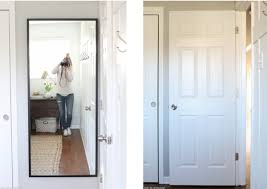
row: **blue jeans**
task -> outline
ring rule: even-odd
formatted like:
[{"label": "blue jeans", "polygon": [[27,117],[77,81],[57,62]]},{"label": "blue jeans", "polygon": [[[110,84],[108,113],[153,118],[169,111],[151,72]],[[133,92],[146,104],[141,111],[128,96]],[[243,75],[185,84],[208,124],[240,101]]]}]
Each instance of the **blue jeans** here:
[{"label": "blue jeans", "polygon": [[59,114],[60,128],[61,128],[65,129],[70,128],[72,119],[73,105],[74,99],[74,95],[72,94],[66,95],[68,96],[63,96],[59,94],[57,94],[56,97],[59,110]]}]

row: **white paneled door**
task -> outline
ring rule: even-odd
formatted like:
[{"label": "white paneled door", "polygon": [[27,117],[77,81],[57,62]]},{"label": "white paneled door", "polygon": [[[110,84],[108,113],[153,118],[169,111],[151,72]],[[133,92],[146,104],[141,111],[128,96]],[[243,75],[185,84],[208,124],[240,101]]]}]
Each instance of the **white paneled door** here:
[{"label": "white paneled door", "polygon": [[170,147],[170,184],[175,185],[235,185],[235,159],[236,99],[237,89],[236,91],[235,64],[235,13],[232,11],[180,11],[178,12],[170,12],[170,36],[169,40],[170,50],[169,81],[170,99],[169,97],[170,117],[169,141]]},{"label": "white paneled door", "polygon": [[80,69],[81,75],[80,79],[81,91],[81,133],[82,137],[88,164],[89,164],[89,171],[91,175],[96,174],[96,158],[95,154],[96,150],[96,95],[96,55],[95,48],[96,44],[95,35],[95,25],[89,24],[85,24],[81,27],[87,32],[83,32],[81,40],[82,44],[88,44],[82,46],[87,48],[81,50],[86,51],[89,58],[80,62]]},{"label": "white paneled door", "polygon": [[126,70],[127,55],[125,51],[125,44],[121,39],[127,40],[126,25],[126,3],[123,1],[103,1],[101,4],[100,15],[104,16],[101,22],[101,49],[103,57],[101,61],[100,70],[101,84],[100,99],[100,129],[99,134],[107,137],[105,141],[100,142],[100,186],[99,184],[100,189],[125,189],[126,183],[126,145],[124,141],[126,141],[126,103],[126,87],[125,83],[127,79]]},{"label": "white paneled door", "polygon": [[84,144],[87,161],[89,165],[89,168],[90,174],[96,174],[96,170],[95,166],[96,160],[95,154],[96,148],[95,140],[96,142],[96,110],[95,103],[96,77],[95,72],[96,74],[95,65],[96,67],[94,52],[90,52],[89,57],[90,55],[90,59],[80,62],[81,68],[81,123],[81,132]]},{"label": "white paneled door", "polygon": [[0,154],[1,158],[0,163],[0,188],[12,188],[12,160],[11,137],[11,120],[10,95],[10,55],[9,48],[10,50],[9,23],[9,11],[0,11],[0,21],[1,25],[0,36],[0,77],[1,85],[0,102],[1,106],[0,107]]},{"label": "white paneled door", "polygon": [[159,26],[158,19],[158,15],[144,15],[144,182],[158,182],[158,38],[159,34],[158,30]]}]

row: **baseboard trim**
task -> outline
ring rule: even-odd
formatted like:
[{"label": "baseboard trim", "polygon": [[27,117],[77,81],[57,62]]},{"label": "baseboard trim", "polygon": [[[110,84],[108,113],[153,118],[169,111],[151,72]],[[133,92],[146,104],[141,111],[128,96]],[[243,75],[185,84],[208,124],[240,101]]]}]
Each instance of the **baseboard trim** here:
[{"label": "baseboard trim", "polygon": [[169,178],[170,177],[167,176],[163,177],[163,183],[159,183],[162,184],[169,184]]},{"label": "baseboard trim", "polygon": [[80,125],[71,125],[71,129],[80,129]]}]

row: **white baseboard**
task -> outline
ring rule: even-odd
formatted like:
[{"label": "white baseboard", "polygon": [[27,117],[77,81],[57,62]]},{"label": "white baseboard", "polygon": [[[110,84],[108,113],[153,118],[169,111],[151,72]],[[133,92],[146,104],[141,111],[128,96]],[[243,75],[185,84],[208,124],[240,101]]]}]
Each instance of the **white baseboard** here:
[{"label": "white baseboard", "polygon": [[[80,129],[80,125],[71,125],[71,127],[69,128],[74,129]],[[60,128],[59,124],[57,128],[60,129]]]},{"label": "white baseboard", "polygon": [[71,129],[80,129],[80,125],[71,125]]},{"label": "white baseboard", "polygon": [[163,178],[163,182],[161,183],[158,184],[169,184],[169,177],[168,176],[164,176]]}]

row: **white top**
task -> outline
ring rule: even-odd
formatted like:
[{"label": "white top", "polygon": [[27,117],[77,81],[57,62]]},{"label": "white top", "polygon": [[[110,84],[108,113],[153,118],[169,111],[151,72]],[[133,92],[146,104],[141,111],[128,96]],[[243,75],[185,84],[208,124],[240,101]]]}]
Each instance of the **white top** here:
[{"label": "white top", "polygon": [[[72,86],[71,84],[73,79],[72,68],[73,67],[62,67],[59,63],[52,71],[53,74],[57,74],[56,90],[56,94],[57,93],[63,96],[66,96],[73,93]],[[63,70],[62,76],[61,78],[61,73]]]}]

